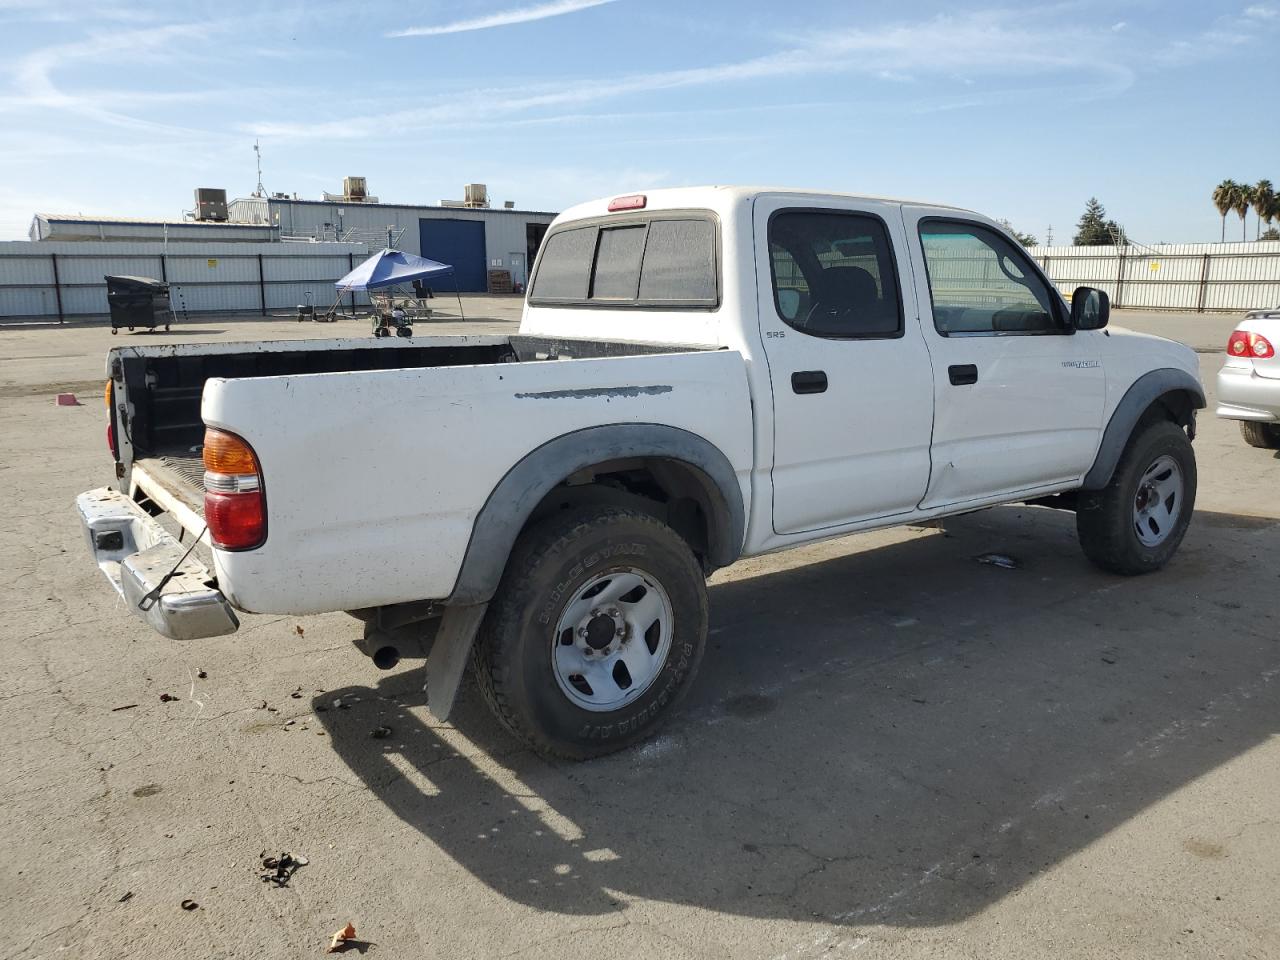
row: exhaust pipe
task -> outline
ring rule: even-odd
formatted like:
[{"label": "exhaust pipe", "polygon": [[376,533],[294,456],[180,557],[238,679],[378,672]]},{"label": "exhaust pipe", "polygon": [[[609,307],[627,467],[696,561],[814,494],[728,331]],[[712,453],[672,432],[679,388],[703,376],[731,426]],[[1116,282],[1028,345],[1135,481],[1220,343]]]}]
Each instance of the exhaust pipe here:
[{"label": "exhaust pipe", "polygon": [[354,641],[357,648],[371,658],[379,670],[391,670],[403,659],[426,659],[430,653],[442,618],[443,610],[432,601],[361,610],[357,614],[364,622],[363,637]]}]

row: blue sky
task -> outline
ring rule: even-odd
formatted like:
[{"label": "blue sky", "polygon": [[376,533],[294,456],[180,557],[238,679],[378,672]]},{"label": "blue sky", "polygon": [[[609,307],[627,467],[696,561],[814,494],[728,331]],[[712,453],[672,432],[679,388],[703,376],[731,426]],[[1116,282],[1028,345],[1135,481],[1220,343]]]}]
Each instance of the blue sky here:
[{"label": "blue sky", "polygon": [[400,2],[0,0],[0,239],[24,238],[33,211],[172,216],[189,207],[194,186],[223,186],[235,197],[255,187],[253,139],[261,140],[266,188],[316,199],[356,173],[386,202],[431,202],[460,197],[463,182],[486,182],[495,201],[511,199],[524,209],[558,209],[583,199],[659,186],[701,183],[764,183],[921,198],[976,208],[1044,239],[1047,224],[1064,241],[1091,194],[1141,242],[1214,240],[1221,226],[1208,195],[1219,179],[1279,181],[1280,0],[1067,0],[1051,3],[902,0],[759,2],[752,0],[404,0]]}]

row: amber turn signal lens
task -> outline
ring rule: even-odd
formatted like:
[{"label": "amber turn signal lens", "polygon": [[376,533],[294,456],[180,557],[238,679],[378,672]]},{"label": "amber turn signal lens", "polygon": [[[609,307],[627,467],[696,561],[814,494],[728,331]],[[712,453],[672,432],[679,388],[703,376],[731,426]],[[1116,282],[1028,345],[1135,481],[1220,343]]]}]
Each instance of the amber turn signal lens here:
[{"label": "amber turn signal lens", "polygon": [[104,405],[107,410],[111,410],[112,402],[113,384],[112,380],[107,380],[104,390]]},{"label": "amber turn signal lens", "polygon": [[259,470],[255,455],[247,443],[236,435],[212,428],[206,428],[203,450],[203,461],[206,471],[229,475],[246,474],[256,474]]}]

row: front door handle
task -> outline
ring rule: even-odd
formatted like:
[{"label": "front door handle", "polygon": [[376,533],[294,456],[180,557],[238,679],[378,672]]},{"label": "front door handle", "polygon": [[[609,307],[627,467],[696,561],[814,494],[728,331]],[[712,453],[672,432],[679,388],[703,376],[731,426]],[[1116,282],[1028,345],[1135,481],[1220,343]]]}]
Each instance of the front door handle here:
[{"label": "front door handle", "polygon": [[791,380],[793,391],[798,394],[813,394],[825,392],[828,385],[827,377],[824,371],[817,370],[815,371],[801,371],[792,373]]},{"label": "front door handle", "polygon": [[952,365],[947,368],[951,385],[971,385],[976,383],[978,379],[978,373],[976,365],[972,364],[966,364],[962,365]]}]

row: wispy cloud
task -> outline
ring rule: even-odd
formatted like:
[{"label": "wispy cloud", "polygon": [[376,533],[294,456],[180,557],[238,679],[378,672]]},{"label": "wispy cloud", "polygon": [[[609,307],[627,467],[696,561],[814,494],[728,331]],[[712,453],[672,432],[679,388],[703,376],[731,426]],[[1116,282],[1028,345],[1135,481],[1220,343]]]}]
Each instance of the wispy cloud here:
[{"label": "wispy cloud", "polygon": [[[1122,93],[1133,83],[1133,71],[1110,57],[1095,55],[1101,44],[1117,40],[1106,28],[1092,31],[1037,23],[1002,10],[891,24],[875,29],[850,29],[798,34],[783,39],[787,48],[740,61],[639,74],[567,80],[526,87],[520,95],[512,96],[509,90],[477,89],[460,93],[446,103],[398,111],[376,118],[335,121],[261,121],[244,127],[251,134],[292,139],[349,139],[369,136],[389,123],[403,129],[424,129],[446,124],[473,122],[481,107],[490,116],[521,116],[544,109],[580,108],[605,101],[686,89],[736,85],[772,79],[849,76],[899,84],[924,77],[967,85],[972,77],[1000,80],[995,93],[1003,97],[1008,77],[1016,77],[1021,88],[1028,77],[1056,77],[1062,85],[1061,95],[1081,100]],[[854,105],[868,93],[865,87],[849,86],[846,99]],[[976,92],[961,105],[979,104],[981,96]]]},{"label": "wispy cloud", "polygon": [[415,27],[389,33],[390,37],[435,36],[481,30],[530,22],[556,17],[611,3],[616,0],[553,0],[551,2],[500,11],[483,16],[430,26]]}]

